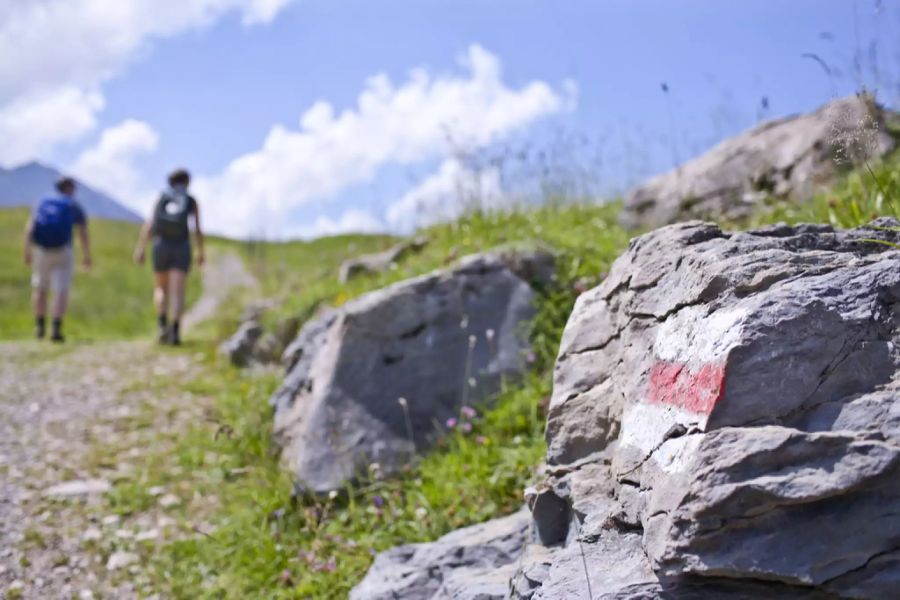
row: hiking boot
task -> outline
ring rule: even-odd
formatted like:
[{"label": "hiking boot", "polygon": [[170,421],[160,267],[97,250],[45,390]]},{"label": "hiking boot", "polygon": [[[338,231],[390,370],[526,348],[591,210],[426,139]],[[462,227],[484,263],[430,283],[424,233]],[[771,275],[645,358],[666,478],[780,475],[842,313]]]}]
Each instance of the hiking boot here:
[{"label": "hiking boot", "polygon": [[35,331],[35,335],[37,339],[43,339],[45,336],[45,327],[41,325],[37,325]]},{"label": "hiking boot", "polygon": [[170,339],[170,330],[164,326],[160,326],[158,330],[157,340],[158,344],[163,345],[168,344]]},{"label": "hiking boot", "polygon": [[169,330],[168,335],[168,343],[173,346],[181,346],[181,339],[178,330],[173,328]]},{"label": "hiking boot", "polygon": [[51,336],[50,340],[55,343],[63,343],[65,342],[65,338],[61,332],[56,332]]}]

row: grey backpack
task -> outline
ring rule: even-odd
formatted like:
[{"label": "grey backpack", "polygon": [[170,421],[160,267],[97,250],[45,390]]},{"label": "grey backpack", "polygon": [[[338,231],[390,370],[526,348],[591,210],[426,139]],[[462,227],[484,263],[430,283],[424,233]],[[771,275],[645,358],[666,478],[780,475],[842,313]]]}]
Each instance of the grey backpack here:
[{"label": "grey backpack", "polygon": [[154,234],[166,240],[180,241],[189,239],[188,220],[192,203],[188,193],[168,189],[160,198],[155,208],[153,227]]}]

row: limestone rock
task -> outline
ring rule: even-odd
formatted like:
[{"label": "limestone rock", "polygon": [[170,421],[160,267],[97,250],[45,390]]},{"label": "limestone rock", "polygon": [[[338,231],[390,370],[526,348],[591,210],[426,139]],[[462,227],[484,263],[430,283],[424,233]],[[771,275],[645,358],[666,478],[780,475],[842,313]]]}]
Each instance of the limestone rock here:
[{"label": "limestone rock", "polygon": [[428,243],[428,239],[424,237],[417,237],[413,239],[401,242],[384,251],[349,259],[342,263],[339,273],[339,281],[344,284],[351,279],[364,274],[377,274],[393,268],[408,255],[420,252]]},{"label": "limestone rock", "polygon": [[506,598],[508,591],[508,582],[514,571],[514,564],[525,544],[530,519],[527,510],[509,516],[455,531],[432,543],[417,544],[398,547],[379,554],[363,581],[352,590],[350,600],[375,600],[401,598],[406,600],[429,599],[482,600]]},{"label": "limestone rock", "polygon": [[[900,519],[900,253],[887,244],[900,241],[896,220],[882,219],[865,228],[839,232],[825,226],[774,226],[744,233],[728,233],[698,221],[667,227],[635,239],[602,285],[580,296],[563,336],[548,416],[547,480],[540,483],[572,507],[565,541],[543,557],[524,556],[512,586],[518,598],[588,598],[588,580],[594,598],[783,598],[888,598],[896,588]],[[535,510],[536,530],[548,524],[546,514]]]},{"label": "limestone rock", "polygon": [[850,164],[884,155],[897,145],[884,129],[884,111],[868,97],[853,96],[835,101],[811,113],[768,122],[738,136],[725,140],[705,154],[647,182],[627,195],[622,216],[623,224],[630,227],[650,227],[695,218],[737,218],[749,215],[763,199],[771,197],[801,201],[810,198],[822,184],[830,182],[840,167],[835,161]]},{"label": "limestone rock", "polygon": [[274,436],[283,449],[283,459],[296,475],[298,489],[320,493],[337,489],[366,471],[370,463],[377,463],[388,473],[408,462],[415,453],[431,444],[439,433],[434,427],[459,414],[462,405],[480,403],[498,391],[503,380],[516,378],[527,369],[528,325],[534,314],[535,293],[528,280],[533,277],[545,277],[553,256],[542,252],[523,253],[507,251],[471,256],[455,268],[407,280],[363,296],[308,322],[284,354],[290,369],[284,383],[271,399],[275,409]]}]

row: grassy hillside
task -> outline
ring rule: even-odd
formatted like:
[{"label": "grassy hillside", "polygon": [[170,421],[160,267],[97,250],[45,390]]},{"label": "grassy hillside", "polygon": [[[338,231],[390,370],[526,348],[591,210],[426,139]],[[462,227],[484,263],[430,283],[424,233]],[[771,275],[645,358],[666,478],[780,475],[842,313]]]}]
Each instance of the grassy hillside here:
[{"label": "grassy hillside", "polygon": [[[277,381],[226,369],[224,378],[198,383],[204,393],[219,397],[217,423],[226,423],[234,435],[218,440],[209,426],[184,439],[178,452],[194,456],[214,452],[221,460],[198,470],[241,471],[240,479],[214,478],[215,484],[193,479],[201,494],[216,494],[216,534],[170,544],[153,557],[160,582],[176,597],[241,598],[343,598],[369,567],[373,553],[397,544],[434,539],[452,529],[516,510],[522,503],[522,492],[544,452],[542,406],[550,392],[551,369],[560,335],[579,289],[596,284],[630,238],[616,223],[618,206],[559,206],[499,214],[471,214],[454,223],[434,227],[424,232],[432,241],[424,251],[391,272],[339,286],[335,269],[312,270],[288,283],[280,274],[267,279],[266,288],[277,293],[282,285],[292,286],[280,312],[306,314],[319,303],[339,304],[367,290],[444,265],[457,256],[514,242],[544,243],[559,250],[559,286],[540,297],[540,315],[530,332],[537,352],[533,373],[521,386],[501,393],[492,409],[484,407],[469,434],[453,433],[401,478],[377,481],[338,498],[299,502],[290,495],[290,478],[278,467],[268,435],[270,416],[266,401]],[[745,225],[759,225],[780,220],[830,222],[837,226],[854,226],[880,215],[900,216],[900,163],[895,158],[882,166],[851,175],[831,191],[801,206],[773,205]],[[277,251],[299,262],[308,250],[303,244],[285,244]]]},{"label": "grassy hillside", "polygon": [[[252,244],[218,241],[218,248],[242,253],[261,282],[261,295],[279,300],[269,319],[285,315],[309,315],[319,304],[338,305],[371,289],[451,263],[459,256],[505,244],[544,244],[558,251],[558,285],[539,295],[539,314],[530,333],[536,352],[532,372],[521,385],[502,391],[492,406],[479,407],[470,432],[456,431],[397,478],[380,479],[336,497],[307,500],[292,498],[290,477],[280,468],[270,440],[271,410],[266,401],[278,382],[278,374],[232,369],[214,354],[217,341],[232,330],[244,302],[235,299],[206,331],[206,365],[185,391],[208,400],[215,407],[170,445],[150,445],[132,460],[137,477],[109,493],[105,510],[125,514],[155,502],[149,491],[156,485],[178,490],[196,500],[173,510],[179,522],[202,532],[178,541],[146,546],[141,557],[154,567],[152,586],[175,598],[341,598],[363,576],[375,552],[403,543],[431,540],[453,529],[515,510],[522,504],[522,492],[544,452],[542,407],[551,391],[551,370],[562,330],[578,292],[599,282],[631,236],[617,225],[618,206],[557,205],[503,213],[476,213],[422,232],[431,242],[420,254],[408,258],[395,270],[342,285],[337,282],[338,264],[348,256],[383,248],[395,241],[386,237],[350,236],[307,242]],[[883,165],[850,176],[831,191],[802,206],[773,205],[742,226],[782,220],[831,222],[842,227],[857,225],[879,215],[900,215],[900,161],[894,159]],[[110,269],[90,275],[140,298],[143,272],[127,264],[134,232],[108,231],[106,259]],[[22,281],[7,279],[8,269],[25,269],[3,261],[0,292],[21,290]],[[178,393],[171,382],[159,381],[158,394]],[[87,289],[85,298],[101,302],[99,287]],[[123,312],[114,302],[105,306],[115,315]],[[4,310],[18,296],[2,296]],[[10,255],[2,260],[19,260],[18,245]],[[124,325],[116,327],[119,334],[133,331]],[[121,315],[111,322],[129,322]],[[5,228],[1,243],[9,244]],[[82,276],[79,287],[91,280]]]}]

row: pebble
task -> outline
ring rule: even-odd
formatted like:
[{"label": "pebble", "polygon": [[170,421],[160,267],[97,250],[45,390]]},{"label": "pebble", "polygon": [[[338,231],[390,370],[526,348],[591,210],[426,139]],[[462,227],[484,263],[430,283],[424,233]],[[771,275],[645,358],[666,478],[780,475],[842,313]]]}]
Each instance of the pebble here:
[{"label": "pebble", "polygon": [[44,491],[44,497],[68,497],[81,496],[93,494],[101,494],[109,491],[111,487],[108,481],[101,479],[91,479],[87,480],[76,480],[63,483],[52,486]]},{"label": "pebble", "polygon": [[164,508],[168,508],[179,505],[181,501],[178,497],[173,494],[166,494],[159,499],[159,504]]},{"label": "pebble", "polygon": [[106,567],[108,571],[114,571],[131,565],[139,561],[139,557],[135,554],[132,553],[119,551],[111,554],[107,562]]}]

